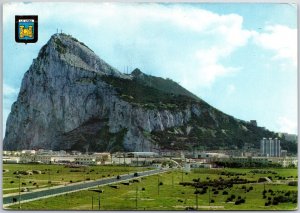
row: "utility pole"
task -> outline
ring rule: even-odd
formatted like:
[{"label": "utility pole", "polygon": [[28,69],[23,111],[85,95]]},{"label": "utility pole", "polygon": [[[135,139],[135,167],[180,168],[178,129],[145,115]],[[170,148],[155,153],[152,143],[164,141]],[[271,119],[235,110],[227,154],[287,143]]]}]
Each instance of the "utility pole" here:
[{"label": "utility pole", "polygon": [[209,207],[210,205],[210,187],[208,185],[208,189],[209,201]]},{"label": "utility pole", "polygon": [[98,207],[100,211],[100,192],[98,192]]},{"label": "utility pole", "polygon": [[196,193],[196,210],[198,210],[198,190]]},{"label": "utility pole", "polygon": [[21,183],[20,178],[21,180],[21,175],[20,174],[18,175],[19,181],[19,209],[21,209],[21,201],[20,203],[21,199]]},{"label": "utility pole", "polygon": [[[97,189],[93,189],[88,191],[91,191],[99,193],[98,194],[98,208],[100,211],[100,193],[103,193],[104,191],[105,190]],[[92,209],[93,207],[93,195],[92,197]]]},{"label": "utility pole", "polygon": [[174,172],[172,170],[172,188],[174,188]]},{"label": "utility pole", "polygon": [[138,208],[138,186],[136,186],[136,211]]},{"label": "utility pole", "polygon": [[48,179],[49,189],[51,186],[51,180],[50,173],[50,169],[48,169]]},{"label": "utility pole", "polygon": [[158,174],[157,178],[158,176],[158,194],[159,196],[160,189],[159,176]]}]

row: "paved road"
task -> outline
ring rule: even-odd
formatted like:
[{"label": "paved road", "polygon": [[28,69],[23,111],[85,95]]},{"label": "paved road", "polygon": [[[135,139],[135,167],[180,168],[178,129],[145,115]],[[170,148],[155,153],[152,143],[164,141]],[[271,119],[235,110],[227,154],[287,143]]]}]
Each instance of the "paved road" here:
[{"label": "paved road", "polygon": [[[65,186],[49,189],[47,189],[39,191],[21,194],[20,198],[21,202],[28,201],[34,199],[42,199],[43,197],[50,196],[54,196],[58,194],[61,194],[76,191],[83,190],[89,188],[95,187],[99,185],[112,184],[116,182],[118,182],[133,179],[137,177],[134,177],[134,173],[131,174],[127,174],[123,175],[122,174],[120,180],[115,177],[106,179],[102,179],[94,181],[84,183],[76,184]],[[160,173],[166,172],[168,170],[160,170],[156,169],[154,170],[150,170],[142,172],[138,172],[138,177],[141,177],[150,175],[154,175]],[[12,196],[3,197],[3,205],[7,206],[11,204],[13,204],[13,199],[14,197],[17,201],[16,205],[18,203],[19,195],[10,195]]]}]

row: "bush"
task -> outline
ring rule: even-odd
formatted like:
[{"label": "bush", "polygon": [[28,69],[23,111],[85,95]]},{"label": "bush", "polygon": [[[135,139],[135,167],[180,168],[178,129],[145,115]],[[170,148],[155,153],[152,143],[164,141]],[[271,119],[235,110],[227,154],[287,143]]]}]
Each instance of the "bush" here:
[{"label": "bush", "polygon": [[212,198],[210,202],[210,203],[214,203],[215,202]]},{"label": "bush", "polygon": [[214,194],[219,194],[219,191],[215,191]]},{"label": "bush", "polygon": [[159,184],[160,186],[163,185],[163,182],[160,182]]},{"label": "bush", "polygon": [[224,195],[228,195],[228,192],[227,191],[223,191],[222,195],[223,194]]},{"label": "bush", "polygon": [[117,179],[120,179],[121,178],[119,174],[117,177]]},{"label": "bush", "polygon": [[237,197],[234,195],[235,194],[231,195],[231,199],[235,199]]},{"label": "bush", "polygon": [[11,184],[15,182],[14,181],[10,181]]},{"label": "bush", "polygon": [[296,181],[295,181],[288,182],[288,185],[291,186],[297,186],[298,184],[298,182]]},{"label": "bush", "polygon": [[68,182],[73,183],[73,181],[71,180]]},{"label": "bush", "polygon": [[142,191],[145,191],[145,188],[143,186]]},{"label": "bush", "polygon": [[136,171],[134,174],[134,177],[138,177],[138,173]]},{"label": "bush", "polygon": [[235,205],[237,205],[241,204],[240,200],[236,200],[238,201],[235,201]]}]

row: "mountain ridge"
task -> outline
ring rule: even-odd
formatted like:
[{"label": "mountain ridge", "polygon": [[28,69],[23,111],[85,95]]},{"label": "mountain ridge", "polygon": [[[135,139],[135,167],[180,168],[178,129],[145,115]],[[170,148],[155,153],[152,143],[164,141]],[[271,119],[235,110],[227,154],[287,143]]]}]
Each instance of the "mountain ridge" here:
[{"label": "mountain ridge", "polygon": [[[206,148],[219,147],[240,147],[245,143],[251,142],[257,147],[261,137],[276,137],[275,133],[256,127],[249,126],[246,122],[239,120],[216,109],[172,80],[148,75],[136,69],[129,75],[120,72],[101,59],[89,48],[83,43],[68,35],[55,33],[41,49],[36,59],[24,75],[17,101],[12,105],[12,109],[8,118],[4,142],[4,150],[35,149],[41,148],[59,150],[59,149],[84,151],[88,150],[99,151],[152,151],[169,148],[186,150],[193,146],[206,146]],[[214,138],[222,138],[222,143]],[[210,138],[210,143],[204,138]]]}]

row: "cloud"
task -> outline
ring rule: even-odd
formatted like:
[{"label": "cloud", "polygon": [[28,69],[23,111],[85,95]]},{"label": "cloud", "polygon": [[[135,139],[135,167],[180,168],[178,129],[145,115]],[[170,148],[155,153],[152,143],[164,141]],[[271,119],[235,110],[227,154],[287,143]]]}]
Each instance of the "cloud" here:
[{"label": "cloud", "polygon": [[293,119],[293,120],[285,116],[282,116],[277,119],[278,130],[279,132],[288,133],[297,134],[297,119]]},{"label": "cloud", "polygon": [[9,85],[4,83],[3,86],[3,94],[4,100],[7,99],[12,99],[16,98],[16,97],[18,93],[18,89],[13,87]]},{"label": "cloud", "polygon": [[129,64],[131,69],[138,67],[146,72],[166,77],[171,77],[176,81],[180,81],[182,85],[194,91],[204,87],[210,87],[216,80],[233,74],[241,68],[223,65],[222,60],[228,57],[239,48],[247,44],[253,32],[243,29],[243,17],[235,14],[220,15],[216,13],[184,4],[162,4],[146,3],[142,4],[98,3],[83,4],[79,3],[46,3],[34,3],[28,4],[16,3],[4,5],[4,24],[15,14],[39,14],[40,27],[49,25],[49,22],[59,24],[54,28],[63,28],[63,31],[73,35],[86,43],[91,44],[96,53],[100,53],[110,63],[122,71],[123,67]]},{"label": "cloud", "polygon": [[260,33],[256,33],[254,36],[254,41],[260,46],[264,48],[275,52],[274,60],[289,60],[295,67],[297,64],[297,29],[293,29],[286,26],[280,25],[271,25],[273,26],[268,26],[263,30],[266,32]]},{"label": "cloud", "polygon": [[5,83],[3,85],[3,133],[5,133],[5,123],[7,119],[8,115],[10,111],[11,106],[16,99],[17,98],[18,90],[18,89],[11,86]]}]

